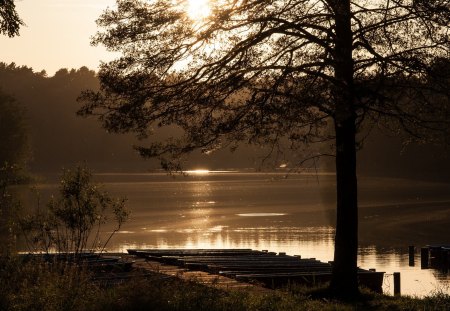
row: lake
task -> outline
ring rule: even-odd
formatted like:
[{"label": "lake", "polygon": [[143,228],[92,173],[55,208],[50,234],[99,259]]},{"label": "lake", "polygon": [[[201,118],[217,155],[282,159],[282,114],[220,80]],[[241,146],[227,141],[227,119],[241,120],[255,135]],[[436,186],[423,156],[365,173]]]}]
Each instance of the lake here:
[{"label": "lake", "polygon": [[[304,258],[315,258],[325,262],[333,260],[335,178],[333,174],[303,173],[299,174],[239,172],[235,171],[197,171],[185,176],[172,177],[162,173],[136,174],[99,174],[95,176],[113,196],[128,197],[127,205],[132,214],[130,219],[108,245],[110,251],[124,251],[128,248],[247,248],[300,255]],[[365,269],[373,268],[386,272],[384,291],[393,294],[392,272],[401,272],[402,294],[422,296],[437,291],[450,292],[450,278],[446,272],[431,269],[421,270],[419,255],[421,246],[437,243],[450,244],[450,184],[427,181],[390,178],[359,177],[360,233],[359,266]],[[408,266],[408,245],[415,245],[417,249],[415,267]],[[38,187],[44,194],[55,191],[57,184],[42,184]]]}]

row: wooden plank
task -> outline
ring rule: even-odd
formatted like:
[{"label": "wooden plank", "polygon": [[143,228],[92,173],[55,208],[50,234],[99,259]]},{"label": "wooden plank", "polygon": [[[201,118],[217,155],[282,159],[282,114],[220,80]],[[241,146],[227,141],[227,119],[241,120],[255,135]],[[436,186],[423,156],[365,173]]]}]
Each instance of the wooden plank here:
[{"label": "wooden plank", "polygon": [[162,256],[166,256],[170,255],[175,256],[205,255],[224,256],[234,254],[238,255],[247,254],[266,254],[260,251],[256,251],[249,249],[165,249],[161,250],[155,249],[141,249],[143,250],[127,249],[128,253],[134,255],[143,255]]},{"label": "wooden plank", "polygon": [[173,258],[185,262],[193,261],[198,262],[250,262],[248,263],[265,261],[268,262],[274,262],[297,263],[324,263],[318,260],[300,259],[294,259],[292,258],[288,259],[272,257],[261,256],[257,258],[251,257],[236,256],[229,258],[203,258],[205,259],[200,258],[180,257],[162,257],[167,259]]},{"label": "wooden plank", "polygon": [[287,262],[295,262],[293,263],[302,262],[321,262],[317,260],[303,259],[299,259],[294,257],[284,256],[280,257],[262,256],[244,256],[222,257],[224,258],[218,257],[168,257],[164,256],[164,258],[169,258],[167,259],[173,258],[182,261],[186,262],[190,261],[205,262],[235,262],[239,261],[252,262],[268,261]]},{"label": "wooden plank", "polygon": [[277,264],[282,265],[305,266],[305,265],[314,266],[322,265],[323,266],[330,266],[330,264],[325,263],[309,261],[289,261],[271,260],[267,260],[263,259],[252,261],[236,259],[237,260],[222,261],[218,260],[214,261],[180,260],[173,261],[183,265],[187,265],[191,263],[196,263],[216,265],[255,265],[260,266]]},{"label": "wooden plank", "polygon": [[234,278],[238,275],[246,275],[266,273],[268,274],[281,273],[306,273],[323,272],[327,272],[331,273],[332,269],[333,268],[326,269],[322,268],[318,269],[308,268],[310,269],[301,269],[295,268],[291,269],[279,268],[270,268],[272,269],[268,269],[262,270],[264,269],[256,270],[258,269],[246,270],[237,270],[229,271],[225,270],[223,271],[219,271],[219,274],[222,275],[229,277]]},{"label": "wooden plank", "polygon": [[299,259],[298,257],[284,256],[256,255],[258,256],[218,256],[220,257],[212,256],[160,256],[146,255],[142,257],[152,260],[162,262],[170,264],[175,264],[184,265],[188,263],[200,263],[225,264],[229,263],[244,264],[263,263],[272,262],[287,262],[305,264],[311,264],[315,263],[320,264],[326,264],[313,259]]},{"label": "wooden plank", "polygon": [[[230,265],[226,266],[206,265],[197,263],[193,263],[186,266],[185,267],[189,269],[196,270],[207,271],[213,273],[219,273],[220,271],[229,270],[248,270],[250,266],[232,266]],[[262,265],[261,268],[264,268],[268,270],[272,269],[283,268],[301,268],[301,266],[273,265]]]},{"label": "wooden plank", "polygon": [[[252,263],[252,265],[251,265],[244,263],[240,263],[218,264],[213,264],[197,263],[197,264],[209,266],[211,268],[217,268],[219,267],[228,268],[237,267],[235,268],[246,267],[258,267],[262,268],[281,267],[311,267],[309,266],[316,267],[331,267],[331,265],[327,264],[321,264],[319,263],[315,264],[293,263],[273,262],[262,262],[258,263]],[[189,263],[184,266],[188,267],[195,263]]]}]

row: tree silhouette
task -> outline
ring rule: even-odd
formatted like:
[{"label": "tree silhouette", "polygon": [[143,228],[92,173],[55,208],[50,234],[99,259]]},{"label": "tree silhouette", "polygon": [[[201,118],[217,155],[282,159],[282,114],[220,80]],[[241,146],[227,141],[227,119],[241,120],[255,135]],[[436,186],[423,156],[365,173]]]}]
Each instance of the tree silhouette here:
[{"label": "tree silhouette", "polygon": [[135,132],[141,137],[158,132],[159,128],[170,126],[182,129],[184,134],[137,147],[142,156],[158,156],[169,169],[182,154],[198,149],[208,152],[225,147],[233,148],[240,143],[270,144],[275,151],[287,141],[293,149],[304,143],[327,142],[332,147],[336,161],[337,195],[337,215],[334,262],[330,289],[338,297],[358,295],[357,268],[358,223],[357,200],[356,151],[372,126],[381,126],[396,132],[404,131],[416,139],[435,139],[448,136],[449,121],[448,84],[431,83],[433,70],[439,62],[447,62],[449,53],[448,22],[450,14],[447,1],[405,0],[370,1],[360,0],[211,0],[211,15],[203,20],[192,21],[182,5],[167,1],[118,0],[116,9],[107,9],[97,22],[103,29],[92,41],[122,54],[120,58],[102,65],[99,74],[102,89],[98,92],[85,92],[80,98],[85,103],[79,113],[83,115],[97,115],[106,129],[118,132]]},{"label": "tree silhouette", "polygon": [[0,167],[11,165],[25,166],[29,156],[29,151],[27,127],[25,120],[23,108],[18,104],[14,98],[4,94],[0,89],[0,140],[2,143],[2,147],[0,150]]},{"label": "tree silhouette", "polygon": [[0,34],[8,35],[9,37],[13,37],[19,35],[19,31],[20,27],[24,25],[23,21],[21,20],[16,11],[14,1],[12,0],[0,0]]}]

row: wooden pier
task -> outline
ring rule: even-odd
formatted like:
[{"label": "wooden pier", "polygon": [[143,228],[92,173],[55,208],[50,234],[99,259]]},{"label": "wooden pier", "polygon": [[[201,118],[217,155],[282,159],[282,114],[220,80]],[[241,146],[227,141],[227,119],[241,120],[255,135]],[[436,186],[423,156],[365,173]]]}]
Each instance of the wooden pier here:
[{"label": "wooden pier", "polygon": [[[195,271],[250,284],[258,284],[270,289],[286,286],[290,284],[314,285],[329,282],[331,277],[332,264],[321,262],[313,258],[303,259],[299,256],[290,256],[283,253],[278,254],[266,251],[258,251],[250,249],[130,249],[127,253],[144,259],[148,262],[158,263],[160,269],[166,265],[192,272]],[[359,269],[358,276],[360,284],[376,292],[381,293],[384,273]]]}]

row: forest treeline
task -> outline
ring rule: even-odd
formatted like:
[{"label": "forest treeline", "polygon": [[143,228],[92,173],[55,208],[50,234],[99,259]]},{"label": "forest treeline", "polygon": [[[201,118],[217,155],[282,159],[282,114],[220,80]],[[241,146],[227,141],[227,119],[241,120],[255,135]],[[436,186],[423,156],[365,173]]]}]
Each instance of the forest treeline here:
[{"label": "forest treeline", "polygon": [[[2,148],[4,152],[18,148],[12,142],[23,145],[24,139],[22,132],[28,133],[27,148],[21,151],[27,153],[29,167],[33,171],[43,173],[58,173],[62,167],[70,167],[75,163],[85,161],[95,172],[140,172],[161,167],[157,160],[142,160],[132,146],[138,142],[132,135],[107,133],[94,118],[88,119],[77,117],[76,113],[80,106],[76,99],[84,89],[98,89],[98,80],[94,71],[84,67],[77,69],[61,69],[50,77],[44,72],[36,72],[31,68],[13,64],[0,63],[0,90],[3,102],[10,103],[0,105],[1,115],[8,119],[15,115],[21,120],[17,126],[20,131],[2,122]],[[384,135],[376,131],[365,142],[364,148],[359,152],[359,172],[363,174],[434,179],[450,179],[450,160],[448,146],[420,145],[404,145],[401,138]],[[209,155],[194,154],[186,164],[186,168],[204,167],[215,169],[245,168],[258,167],[265,154],[265,150],[242,146],[233,153],[227,150]],[[17,134],[13,140],[11,132]],[[332,165],[325,165],[329,170]]]},{"label": "forest treeline", "polygon": [[24,124],[28,133],[29,153],[29,164],[32,171],[47,172],[59,172],[62,167],[68,167],[77,162],[84,161],[98,170],[130,170],[144,167],[143,162],[131,148],[133,137],[122,135],[111,135],[105,132],[95,121],[77,117],[76,112],[79,106],[76,100],[81,91],[87,88],[97,88],[98,83],[94,72],[85,67],[75,70],[62,69],[56,72],[54,76],[48,77],[45,72],[34,72],[32,68],[10,64],[0,63],[0,90],[15,99],[24,111]]}]

